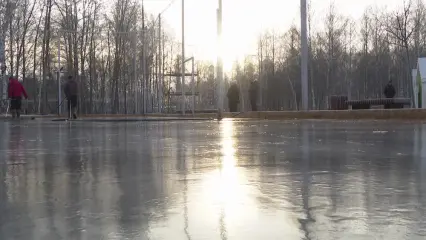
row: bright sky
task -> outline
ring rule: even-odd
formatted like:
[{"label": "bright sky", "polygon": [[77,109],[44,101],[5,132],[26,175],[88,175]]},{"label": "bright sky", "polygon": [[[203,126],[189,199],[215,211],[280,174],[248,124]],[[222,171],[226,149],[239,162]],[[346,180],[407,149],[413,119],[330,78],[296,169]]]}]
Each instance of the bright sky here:
[{"label": "bright sky", "polygon": [[[244,56],[256,53],[255,43],[260,33],[268,29],[274,29],[279,31],[283,31],[293,24],[300,25],[300,0],[223,0],[223,32],[224,64],[225,70],[229,70],[235,60]],[[185,0],[185,41],[187,46],[186,56],[194,54],[197,59],[215,60],[216,44],[216,10],[218,6],[218,0]],[[355,19],[360,19],[366,7],[371,6],[386,7],[390,10],[403,5],[403,0],[311,0],[312,6],[314,12],[315,22],[320,24],[331,2],[334,2],[338,12],[344,15],[351,16]],[[182,0],[174,0],[173,4],[163,14],[163,18],[169,26],[173,30],[177,40],[181,42],[181,8]],[[144,0],[147,11],[153,14],[159,14],[172,0]]]}]

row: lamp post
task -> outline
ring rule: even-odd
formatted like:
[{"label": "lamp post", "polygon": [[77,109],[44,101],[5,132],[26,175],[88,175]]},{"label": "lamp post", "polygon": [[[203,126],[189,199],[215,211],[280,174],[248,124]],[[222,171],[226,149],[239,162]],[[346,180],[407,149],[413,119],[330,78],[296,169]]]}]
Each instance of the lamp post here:
[{"label": "lamp post", "polygon": [[307,27],[307,1],[305,0],[301,0],[301,88],[302,94],[301,92],[302,100],[302,110],[304,111],[308,111],[308,86],[308,50]]}]

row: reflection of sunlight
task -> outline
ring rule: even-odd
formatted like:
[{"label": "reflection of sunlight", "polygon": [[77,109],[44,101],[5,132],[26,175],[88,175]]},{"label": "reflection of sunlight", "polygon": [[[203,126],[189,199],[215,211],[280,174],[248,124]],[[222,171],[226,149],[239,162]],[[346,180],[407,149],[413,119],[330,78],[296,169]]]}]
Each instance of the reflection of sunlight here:
[{"label": "reflection of sunlight", "polygon": [[221,154],[222,158],[221,167],[221,175],[219,183],[218,181],[219,189],[219,194],[220,200],[226,202],[232,200],[236,198],[238,193],[238,181],[237,177],[238,173],[235,164],[236,159],[234,155],[235,153],[233,134],[233,121],[224,121],[221,128],[222,139],[221,146],[222,144]]},{"label": "reflection of sunlight", "polygon": [[221,168],[211,173],[208,181],[209,189],[206,196],[216,207],[220,207],[224,213],[226,222],[239,221],[244,218],[245,213],[243,203],[248,201],[247,189],[244,183],[246,181],[244,172],[240,171],[237,167],[237,160],[235,155],[236,151],[235,146],[235,129],[231,120],[224,120],[221,124],[221,138],[220,165]]},{"label": "reflection of sunlight", "polygon": [[226,206],[227,210],[227,213],[233,212],[235,217],[241,213],[236,211],[238,211],[238,204],[244,201],[246,196],[245,191],[247,190],[242,183],[245,177],[243,172],[240,172],[236,165],[237,160],[235,156],[236,151],[235,148],[235,139],[233,122],[230,120],[224,120],[221,124],[221,139],[220,146],[221,144],[220,157],[220,169],[217,170],[210,173],[208,177],[208,182],[206,188],[206,197],[216,205]]}]

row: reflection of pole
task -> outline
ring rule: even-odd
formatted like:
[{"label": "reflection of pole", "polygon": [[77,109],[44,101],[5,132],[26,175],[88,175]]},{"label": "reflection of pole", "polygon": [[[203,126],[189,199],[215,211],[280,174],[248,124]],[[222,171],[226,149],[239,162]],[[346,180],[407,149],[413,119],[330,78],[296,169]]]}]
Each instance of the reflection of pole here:
[{"label": "reflection of pole", "polygon": [[307,112],[308,108],[308,53],[307,30],[307,5],[306,0],[301,0],[301,72],[302,104],[302,110]]},{"label": "reflection of pole", "polygon": [[222,50],[222,0],[219,0],[219,6],[217,12],[217,36],[218,40],[217,61],[216,72],[217,70],[217,84],[218,88],[217,93],[217,97],[218,119],[222,118],[223,100],[223,92],[222,94],[223,88],[223,81]]},{"label": "reflection of pole", "polygon": [[184,0],[182,0],[182,44],[181,71],[181,83],[182,101],[182,114],[185,115],[185,97],[184,93],[185,77],[185,38],[184,34],[185,34],[184,28],[185,24],[184,11],[185,3],[184,5]]},{"label": "reflection of pole", "polygon": [[309,153],[310,145],[310,141],[309,130],[307,124],[302,124],[302,154],[303,170],[302,195],[302,203],[305,214],[306,214],[305,219],[299,219],[301,227],[305,235],[305,239],[309,240],[311,239],[309,229],[309,224],[315,221],[313,218],[311,210],[309,203],[310,193],[311,182],[310,161],[310,151]]},{"label": "reflection of pole", "polygon": [[61,67],[60,46],[60,36],[58,39],[58,61],[57,72],[58,90],[58,114],[60,117],[61,113],[61,108],[62,110],[61,103],[62,100],[61,91],[62,93],[61,89],[60,72]]}]

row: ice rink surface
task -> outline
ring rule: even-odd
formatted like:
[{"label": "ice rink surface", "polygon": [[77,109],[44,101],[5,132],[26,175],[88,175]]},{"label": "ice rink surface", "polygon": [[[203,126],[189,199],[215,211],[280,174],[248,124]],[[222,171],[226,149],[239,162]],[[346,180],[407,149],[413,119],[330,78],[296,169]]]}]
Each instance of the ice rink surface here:
[{"label": "ice rink surface", "polygon": [[111,239],[193,240],[214,239],[242,240],[309,239],[387,239],[426,239],[426,124],[363,121],[357,122],[319,121],[236,121],[98,122],[54,122],[47,120],[3,121],[0,126],[0,239],[74,240]]}]

